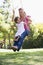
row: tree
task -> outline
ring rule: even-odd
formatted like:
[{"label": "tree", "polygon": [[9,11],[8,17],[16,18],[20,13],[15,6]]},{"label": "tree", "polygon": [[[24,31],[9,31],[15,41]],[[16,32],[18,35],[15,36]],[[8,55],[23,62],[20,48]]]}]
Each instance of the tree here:
[{"label": "tree", "polygon": [[[3,34],[3,37],[2,37],[4,41],[4,49],[6,45],[6,39],[10,40],[9,41],[9,46],[11,46],[11,37],[13,40],[13,37],[16,31],[16,29],[14,21],[14,9],[13,9],[11,14],[10,7],[11,7],[10,0],[4,0],[3,3],[4,4],[0,6],[0,30]],[[12,6],[12,8],[13,8],[13,7]],[[13,32],[13,33],[12,34],[12,32]]]},{"label": "tree", "polygon": [[43,48],[43,24],[37,24],[35,25],[31,25],[31,29],[30,34],[24,41],[24,43],[22,47],[26,49],[29,48]]}]

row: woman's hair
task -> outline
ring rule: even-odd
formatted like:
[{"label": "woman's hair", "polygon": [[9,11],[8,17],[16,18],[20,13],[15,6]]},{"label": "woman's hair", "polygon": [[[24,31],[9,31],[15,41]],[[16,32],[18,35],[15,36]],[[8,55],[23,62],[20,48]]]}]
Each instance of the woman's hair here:
[{"label": "woman's hair", "polygon": [[19,12],[21,10],[23,10],[23,8],[19,8]]},{"label": "woman's hair", "polygon": [[14,21],[15,21],[16,24],[17,22],[19,17],[15,17]]}]

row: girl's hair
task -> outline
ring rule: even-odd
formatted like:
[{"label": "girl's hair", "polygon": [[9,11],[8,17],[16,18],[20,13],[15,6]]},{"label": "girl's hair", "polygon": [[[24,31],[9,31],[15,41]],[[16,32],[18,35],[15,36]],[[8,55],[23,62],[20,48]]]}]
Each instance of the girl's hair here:
[{"label": "girl's hair", "polygon": [[17,22],[19,17],[15,17],[14,21],[15,21],[16,24]]}]

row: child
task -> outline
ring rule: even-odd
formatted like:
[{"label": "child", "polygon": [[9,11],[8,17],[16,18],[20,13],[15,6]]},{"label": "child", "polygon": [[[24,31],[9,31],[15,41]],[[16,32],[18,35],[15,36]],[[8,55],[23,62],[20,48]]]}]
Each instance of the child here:
[{"label": "child", "polygon": [[24,22],[19,20],[21,19],[18,17],[16,17],[14,21],[15,21],[17,27],[17,31],[15,35],[14,42],[15,42],[13,46],[12,47],[12,48],[14,51],[18,49],[19,47],[19,40],[20,42],[21,35],[25,30],[24,26]]},{"label": "child", "polygon": [[21,22],[19,17],[17,17],[16,16],[15,21],[17,27],[17,31],[15,35],[15,41],[18,40],[21,35],[25,30],[24,26],[24,22],[23,21]]}]

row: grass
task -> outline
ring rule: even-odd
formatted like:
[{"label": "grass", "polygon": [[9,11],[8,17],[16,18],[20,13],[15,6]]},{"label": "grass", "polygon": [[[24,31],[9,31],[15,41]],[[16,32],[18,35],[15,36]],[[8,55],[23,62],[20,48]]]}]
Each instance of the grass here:
[{"label": "grass", "polygon": [[39,51],[35,52],[9,52],[11,53],[7,52],[0,52],[0,65],[43,65],[43,51]]}]

